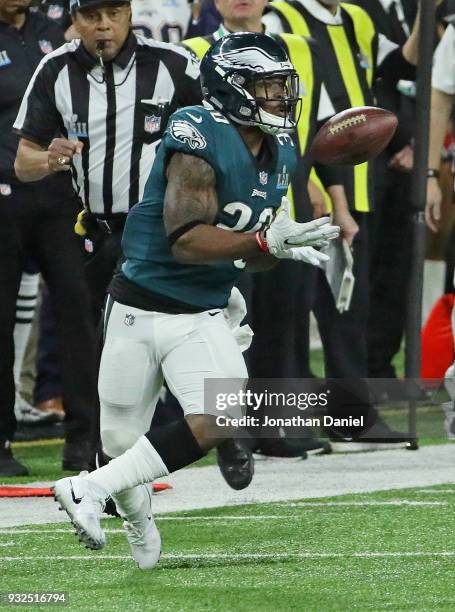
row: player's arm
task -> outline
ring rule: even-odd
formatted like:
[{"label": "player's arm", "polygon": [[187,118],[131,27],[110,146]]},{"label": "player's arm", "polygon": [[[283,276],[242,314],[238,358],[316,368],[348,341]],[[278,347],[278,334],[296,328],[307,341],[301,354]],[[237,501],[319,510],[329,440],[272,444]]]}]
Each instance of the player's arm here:
[{"label": "player's arm", "polygon": [[228,231],[213,225],[218,209],[215,172],[208,162],[198,157],[181,153],[175,153],[170,160],[167,169],[168,184],[164,202],[164,225],[175,258],[181,263],[193,264],[247,258],[256,255],[267,257],[266,253],[261,252],[254,234],[245,234]]},{"label": "player's arm", "polygon": [[[453,104],[453,96],[434,88],[432,89],[430,123],[429,155],[428,166],[432,169],[439,170],[441,158],[441,151],[448,126],[450,114]],[[438,232],[441,218],[441,211],[442,195],[437,176],[427,178],[427,197],[425,213],[426,222],[429,228],[434,232]]]},{"label": "player's arm", "polygon": [[281,211],[264,231],[255,234],[237,233],[214,226],[218,208],[215,173],[210,164],[201,158],[183,153],[175,153],[168,164],[167,171],[168,183],[164,200],[164,225],[173,254],[177,261],[190,264],[214,262],[224,260],[248,259],[256,255],[267,257],[269,253],[279,259],[283,258],[316,263],[318,256],[312,247],[324,245],[339,235],[339,227],[330,225],[329,218],[321,218],[308,223],[297,223],[290,218],[290,203],[283,197]]}]

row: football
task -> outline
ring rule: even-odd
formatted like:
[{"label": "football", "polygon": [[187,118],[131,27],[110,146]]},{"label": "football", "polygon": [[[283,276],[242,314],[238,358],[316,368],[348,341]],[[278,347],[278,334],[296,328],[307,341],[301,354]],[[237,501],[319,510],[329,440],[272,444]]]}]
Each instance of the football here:
[{"label": "football", "polygon": [[382,152],[387,146],[394,134],[398,124],[397,115],[385,109],[374,107],[353,107],[335,115],[331,118],[320,128],[313,141],[310,152],[314,160],[318,162],[333,165],[357,165],[370,160]]}]

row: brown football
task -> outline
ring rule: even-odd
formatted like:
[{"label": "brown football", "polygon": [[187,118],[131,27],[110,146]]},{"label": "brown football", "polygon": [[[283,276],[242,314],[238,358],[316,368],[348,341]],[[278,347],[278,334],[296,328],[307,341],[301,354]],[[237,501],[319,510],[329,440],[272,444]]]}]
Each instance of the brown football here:
[{"label": "brown football", "polygon": [[341,112],[333,116],[320,128],[313,141],[310,152],[314,160],[323,163],[333,165],[358,165],[373,158],[383,151],[390,141],[398,125],[398,120],[395,114],[387,110],[375,107],[354,107]]}]

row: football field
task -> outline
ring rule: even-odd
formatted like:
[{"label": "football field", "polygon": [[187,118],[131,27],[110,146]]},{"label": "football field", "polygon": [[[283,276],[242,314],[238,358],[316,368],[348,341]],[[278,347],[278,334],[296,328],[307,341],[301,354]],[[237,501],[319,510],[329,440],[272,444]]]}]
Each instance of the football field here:
[{"label": "football field", "polygon": [[68,593],[70,608],[82,610],[359,610],[455,610],[455,546],[453,533],[455,486],[440,486],[270,504],[255,504],[171,514],[156,518],[164,540],[161,564],[151,572],[140,572],[131,560],[119,519],[105,520],[109,543],[102,552],[89,551],[81,548],[67,523],[4,529],[0,533],[2,591],[63,591]]},{"label": "football field", "polygon": [[[455,610],[455,546],[454,535],[455,475],[453,471],[454,445],[426,445],[416,452],[397,450],[351,455],[331,455],[299,460],[272,460],[257,462],[255,477],[251,486],[243,492],[234,492],[224,484],[211,456],[199,467],[180,471],[166,479],[174,488],[154,496],[154,506],[164,545],[160,565],[151,572],[140,572],[132,561],[120,519],[103,519],[109,543],[102,551],[87,551],[78,542],[65,515],[50,498],[0,500],[0,592],[66,592],[69,610],[235,611],[302,610],[306,611],[345,610]],[[43,446],[18,449],[33,467],[33,456],[43,461]],[[58,462],[59,448],[51,445],[46,452]],[[54,469],[52,461],[47,466],[49,477]]]}]

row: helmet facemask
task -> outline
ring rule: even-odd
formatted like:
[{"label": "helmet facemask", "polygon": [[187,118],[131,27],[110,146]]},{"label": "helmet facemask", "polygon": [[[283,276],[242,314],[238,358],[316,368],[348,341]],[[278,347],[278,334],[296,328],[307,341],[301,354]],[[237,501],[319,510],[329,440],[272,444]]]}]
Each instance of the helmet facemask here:
[{"label": "helmet facemask", "polygon": [[268,134],[289,133],[294,131],[299,120],[301,109],[301,100],[299,96],[299,79],[297,73],[292,70],[287,73],[279,72],[256,76],[244,85],[245,90],[251,97],[254,102],[255,110],[252,123]]},{"label": "helmet facemask", "polygon": [[241,125],[257,126],[267,134],[289,133],[294,131],[299,120],[301,109],[301,100],[299,96],[299,78],[294,70],[259,73],[249,80],[237,73],[226,74],[226,82],[240,93],[244,101],[239,106],[235,114],[229,113],[230,118]]}]

